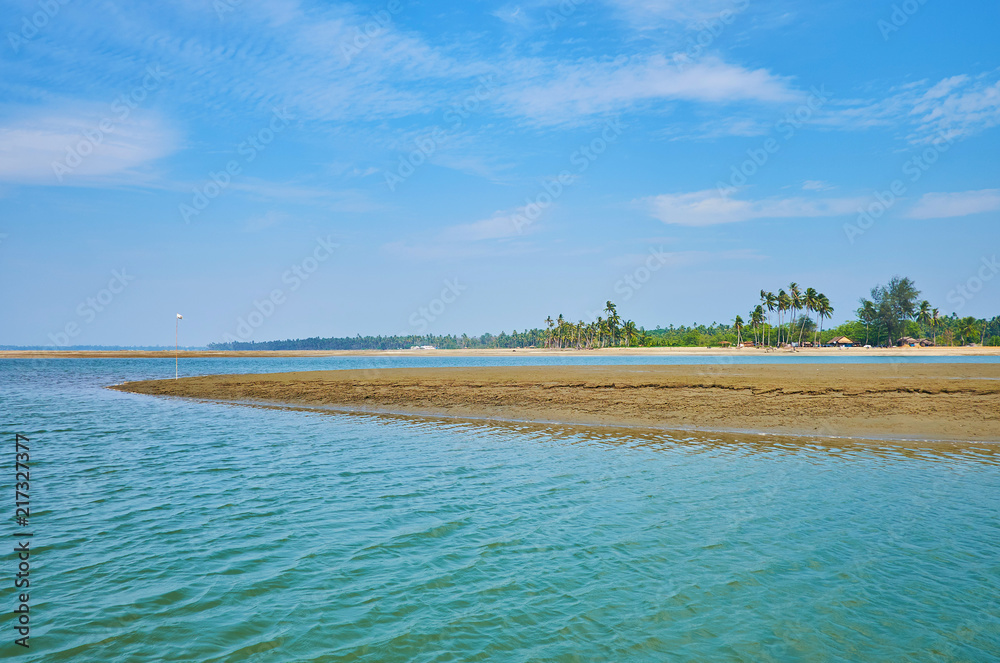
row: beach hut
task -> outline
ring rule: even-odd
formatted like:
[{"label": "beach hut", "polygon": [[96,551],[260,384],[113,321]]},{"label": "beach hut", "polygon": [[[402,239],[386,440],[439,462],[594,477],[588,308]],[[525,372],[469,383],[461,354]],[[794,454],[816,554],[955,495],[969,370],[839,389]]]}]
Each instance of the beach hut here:
[{"label": "beach hut", "polygon": [[828,346],[837,347],[844,347],[849,348],[853,347],[855,343],[852,340],[845,336],[841,336],[830,340],[827,344]]}]

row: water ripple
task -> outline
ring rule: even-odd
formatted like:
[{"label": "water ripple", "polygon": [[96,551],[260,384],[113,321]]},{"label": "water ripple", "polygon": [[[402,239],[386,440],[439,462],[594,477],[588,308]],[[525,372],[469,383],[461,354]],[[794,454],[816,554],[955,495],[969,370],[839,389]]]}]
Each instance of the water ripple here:
[{"label": "water ripple", "polygon": [[[995,660],[1000,658],[1000,454],[990,445],[907,445],[745,435],[692,434],[295,412],[141,397],[103,390],[105,384],[157,375],[160,360],[19,363],[1,361],[0,404],[17,430],[33,436],[32,496],[35,527],[32,648],[25,661],[414,661]],[[202,372],[263,370],[261,360],[199,360]],[[266,363],[269,369],[359,366],[353,359]]]}]

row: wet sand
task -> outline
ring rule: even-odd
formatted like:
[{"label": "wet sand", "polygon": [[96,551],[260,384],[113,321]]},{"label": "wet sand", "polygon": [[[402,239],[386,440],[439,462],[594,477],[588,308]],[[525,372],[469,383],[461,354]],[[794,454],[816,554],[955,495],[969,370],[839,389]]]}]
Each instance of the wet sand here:
[{"label": "wet sand", "polygon": [[431,416],[682,430],[753,431],[789,435],[907,440],[1000,441],[1000,364],[798,364],[792,365],[596,366],[383,369],[212,376],[127,383],[111,388],[141,394],[185,397],[243,403]]}]

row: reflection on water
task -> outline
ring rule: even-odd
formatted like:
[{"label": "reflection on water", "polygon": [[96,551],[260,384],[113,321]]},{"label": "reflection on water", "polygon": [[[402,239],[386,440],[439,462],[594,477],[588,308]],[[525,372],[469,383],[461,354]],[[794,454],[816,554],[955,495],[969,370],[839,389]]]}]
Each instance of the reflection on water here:
[{"label": "reflection on water", "polygon": [[[144,397],[102,389],[109,383],[159,376],[161,360],[56,361],[34,366],[1,361],[0,399],[6,436],[16,428],[34,438],[33,477],[38,573],[31,610],[39,616],[26,661],[131,660],[287,661],[298,660],[404,661],[539,660],[569,661],[840,660],[995,660],[1000,652],[1000,526],[1000,476],[993,447],[647,431],[302,412]],[[200,372],[261,372],[261,360],[202,360]],[[293,369],[339,367],[335,360],[299,361]]]}]

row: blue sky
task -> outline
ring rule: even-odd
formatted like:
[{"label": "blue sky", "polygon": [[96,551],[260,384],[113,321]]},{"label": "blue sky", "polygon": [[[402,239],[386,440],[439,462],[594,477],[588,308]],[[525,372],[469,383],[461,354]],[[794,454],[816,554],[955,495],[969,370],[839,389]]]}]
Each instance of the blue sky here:
[{"label": "blue sky", "polygon": [[351,3],[233,0],[184,0],[153,8],[143,3],[36,0],[6,4],[0,60],[0,271],[4,311],[0,344],[171,344],[175,312],[184,313],[182,343],[360,334],[479,333],[537,326],[550,314],[588,320],[609,298],[641,326],[725,322],[751,309],[761,288],[776,290],[792,281],[827,293],[842,322],[871,287],[897,274],[912,276],[928,299],[946,313],[992,317],[1000,311],[1000,280],[990,266],[1000,243],[1000,52],[995,45],[1000,8],[995,2],[749,2],[745,0],[608,0],[434,3],[402,0]]}]

